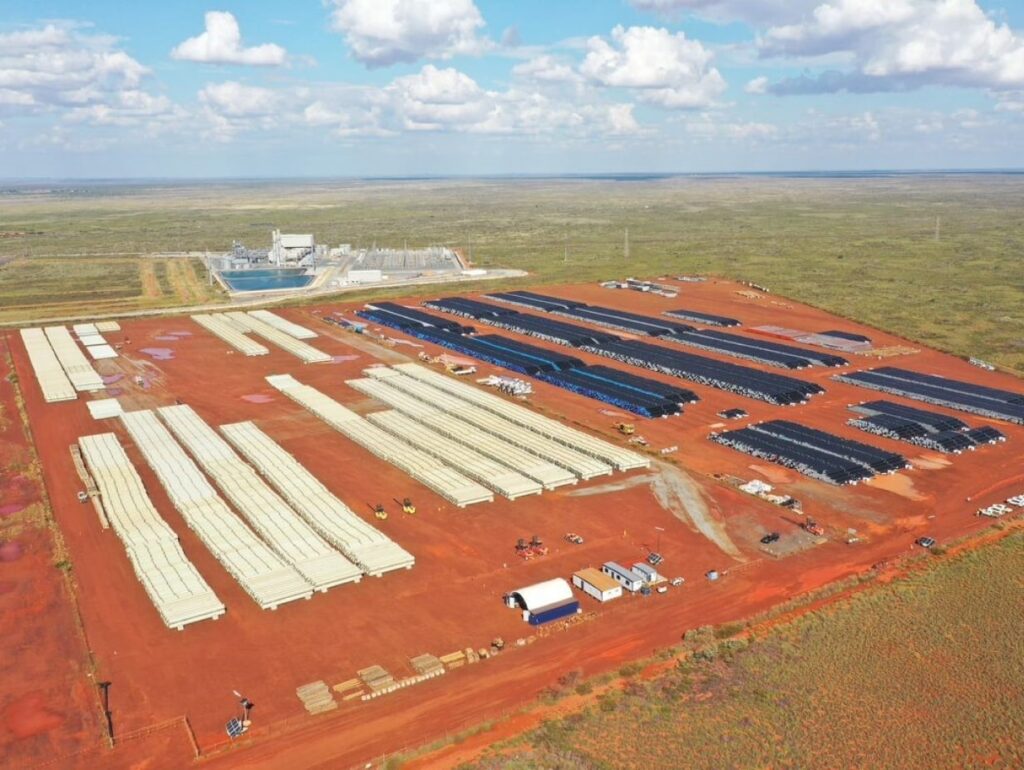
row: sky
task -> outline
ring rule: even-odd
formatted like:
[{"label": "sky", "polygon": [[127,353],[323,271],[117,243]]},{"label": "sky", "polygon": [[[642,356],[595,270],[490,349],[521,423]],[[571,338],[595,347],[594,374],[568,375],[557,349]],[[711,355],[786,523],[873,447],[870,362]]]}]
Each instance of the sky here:
[{"label": "sky", "polygon": [[1017,0],[281,0],[138,2],[103,0],[0,0],[0,178],[161,178],[386,176],[990,168],[1024,168],[1024,2]]}]

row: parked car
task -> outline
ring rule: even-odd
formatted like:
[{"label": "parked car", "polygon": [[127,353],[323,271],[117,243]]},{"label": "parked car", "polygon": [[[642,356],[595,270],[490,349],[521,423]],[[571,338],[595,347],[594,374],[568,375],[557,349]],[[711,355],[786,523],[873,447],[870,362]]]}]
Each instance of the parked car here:
[{"label": "parked car", "polygon": [[935,539],[930,537],[919,537],[915,542],[917,545],[927,549],[933,548],[936,544]]},{"label": "parked car", "polygon": [[671,580],[671,585],[676,587],[680,586],[685,582],[684,578],[680,576],[681,577],[676,577]]},{"label": "parked car", "polygon": [[770,532],[762,537],[759,541],[763,544],[770,544],[775,542],[780,539],[780,533],[776,532]]},{"label": "parked car", "polygon": [[659,594],[662,594],[667,593],[668,589],[666,586],[662,585],[663,586],[660,586],[656,589]]}]

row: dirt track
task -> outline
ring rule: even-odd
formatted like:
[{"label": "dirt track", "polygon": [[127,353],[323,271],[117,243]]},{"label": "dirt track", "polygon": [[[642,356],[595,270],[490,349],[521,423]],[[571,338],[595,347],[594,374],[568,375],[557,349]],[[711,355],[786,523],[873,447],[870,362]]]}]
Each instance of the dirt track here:
[{"label": "dirt track", "polygon": [[[674,641],[689,627],[744,618],[781,601],[913,550],[913,538],[926,533],[945,541],[988,524],[970,515],[976,508],[1017,493],[1024,454],[1024,428],[1000,425],[1010,441],[854,488],[831,488],[706,441],[717,411],[741,403],[756,421],[780,415],[901,452],[915,449],[845,427],[848,403],[873,397],[870,393],[828,380],[829,370],[807,370],[798,376],[823,382],[829,392],[808,405],[782,409],[694,386],[703,400],[678,418],[640,421],[638,428],[656,450],[674,444],[685,475],[668,465],[668,477],[635,472],[540,496],[458,510],[339,435],[263,383],[264,374],[287,372],[348,404],[364,398],[343,383],[375,360],[376,346],[318,321],[316,309],[280,312],[322,333],[315,345],[340,359],[336,364],[304,366],[280,350],[254,360],[237,355],[186,318],[148,319],[124,323],[122,358],[99,363],[102,374],[123,376],[113,386],[129,409],[165,405],[181,397],[213,425],[252,418],[356,510],[368,515],[372,503],[409,494],[421,510],[415,518],[392,516],[388,531],[418,556],[414,571],[337,589],[272,613],[259,611],[184,524],[141,457],[116,423],[95,423],[82,402],[43,405],[19,340],[9,334],[56,518],[64,534],[79,586],[83,618],[102,676],[116,683],[115,721],[123,732],[187,714],[203,751],[216,752],[223,743],[223,722],[234,713],[233,688],[257,701],[256,726],[246,749],[206,759],[216,767],[348,767],[515,709],[572,669],[598,674]],[[660,539],[668,573],[687,577],[684,588],[644,599],[633,597],[604,606],[583,600],[596,619],[421,685],[314,719],[304,715],[293,690],[312,680],[342,681],[372,662],[401,673],[409,655],[485,645],[495,634],[513,640],[530,632],[499,600],[506,590],[610,559],[638,561]],[[74,499],[79,486],[67,448],[78,436],[109,430],[119,434],[161,513],[178,533],[184,548],[229,608],[225,618],[172,633],[163,627],[133,575],[117,539]],[[554,288],[551,293],[653,314],[674,306],[734,314],[750,324],[771,322],[781,311],[767,302],[738,298],[731,284],[712,283],[685,289],[679,300],[587,287]],[[830,541],[816,546],[797,529],[796,515],[743,494],[712,474],[765,479],[802,499],[806,513],[825,523]],[[536,382],[533,404],[543,412],[618,440],[602,412],[606,405]],[[898,363],[1021,390],[1014,378],[987,374],[951,357],[925,350]],[[170,728],[106,757],[129,765],[146,754],[146,740],[171,742],[178,758],[190,750],[185,729]],[[864,329],[795,304],[786,309],[786,325],[802,328]],[[516,538],[543,534],[552,547],[551,555],[522,564],[511,551]],[[757,541],[768,529],[782,530],[787,558],[777,559]],[[156,362],[141,350],[169,346],[174,358]],[[568,546],[560,538],[568,530],[586,536],[584,547]],[[29,657],[45,660],[57,650],[44,640]],[[712,567],[728,573],[716,584],[701,578]],[[95,767],[95,755],[86,755],[65,767]],[[851,527],[863,538],[855,547],[841,543]],[[905,342],[868,329],[867,333],[886,345]],[[180,329],[193,332],[173,342],[156,340]],[[18,742],[17,750],[38,759],[38,751]],[[147,388],[132,383],[136,372],[146,375]],[[415,349],[387,349],[388,358]],[[498,370],[481,365],[479,378]]]}]

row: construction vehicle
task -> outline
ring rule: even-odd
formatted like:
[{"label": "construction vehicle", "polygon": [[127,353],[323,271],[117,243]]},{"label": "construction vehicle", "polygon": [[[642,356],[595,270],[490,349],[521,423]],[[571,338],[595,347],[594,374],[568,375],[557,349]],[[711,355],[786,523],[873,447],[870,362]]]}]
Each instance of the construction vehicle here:
[{"label": "construction vehicle", "polygon": [[532,558],[533,553],[528,542],[523,538],[519,538],[515,546],[516,555],[525,560]]},{"label": "construction vehicle", "polygon": [[584,538],[575,533],[566,533],[563,538],[568,542],[573,544],[580,545],[584,543]]},{"label": "construction vehicle", "polygon": [[374,508],[374,514],[377,519],[381,520],[385,520],[388,518],[388,514],[384,508],[383,504],[378,503]]},{"label": "construction vehicle", "polygon": [[780,532],[770,532],[763,536],[760,540],[761,543],[767,545],[775,542],[780,539]]},{"label": "construction vehicle", "polygon": [[813,519],[807,518],[801,526],[807,532],[815,536],[823,536],[825,533],[823,528]]},{"label": "construction vehicle", "polygon": [[548,549],[538,535],[534,535],[529,545],[530,549],[535,555],[542,556],[548,554]]},{"label": "construction vehicle", "polygon": [[409,497],[405,497],[402,502],[402,508],[404,513],[407,514],[412,515],[416,513],[416,508]]},{"label": "construction vehicle", "polygon": [[613,426],[622,436],[632,436],[636,431],[635,425],[631,423],[620,422],[613,425]]}]

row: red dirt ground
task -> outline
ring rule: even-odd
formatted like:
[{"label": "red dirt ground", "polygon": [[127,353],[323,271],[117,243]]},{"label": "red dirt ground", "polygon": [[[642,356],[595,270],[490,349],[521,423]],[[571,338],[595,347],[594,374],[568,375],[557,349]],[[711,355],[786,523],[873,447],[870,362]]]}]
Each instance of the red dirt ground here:
[{"label": "red dirt ground", "polygon": [[[629,416],[654,449],[676,444],[672,459],[692,475],[717,520],[744,556],[736,561],[656,502],[647,482],[586,497],[572,493],[649,474],[618,474],[536,497],[457,509],[331,429],[264,383],[264,374],[289,373],[363,412],[375,407],[343,382],[379,359],[415,358],[415,346],[384,348],[318,321],[318,313],[353,307],[335,306],[279,312],[320,332],[316,347],[346,360],[307,367],[277,348],[265,357],[244,358],[186,318],[129,321],[110,341],[124,344],[121,359],[98,362],[101,375],[121,374],[122,401],[128,409],[188,402],[212,425],[252,418],[343,499],[369,519],[371,505],[411,496],[420,510],[415,517],[393,516],[381,526],[418,557],[414,570],[343,587],[270,613],[259,610],[189,530],[117,421],[92,421],[83,401],[45,405],[18,337],[9,335],[56,519],[67,543],[85,627],[101,678],[110,680],[115,726],[119,734],[187,715],[208,764],[226,767],[349,767],[519,708],[569,669],[593,675],[672,643],[689,627],[744,618],[789,598],[911,551],[913,538],[929,533],[941,542],[979,529],[989,522],[969,515],[979,507],[1022,491],[1017,479],[1024,455],[1024,429],[1000,424],[1010,441],[936,464],[932,455],[914,469],[871,485],[832,488],[706,441],[720,409],[742,405],[754,421],[783,416],[916,457],[927,453],[846,427],[847,404],[875,397],[871,392],[827,380],[834,370],[810,369],[796,376],[823,382],[828,392],[805,406],[781,408],[689,384],[703,399],[680,417],[655,421]],[[398,675],[411,673],[407,657],[486,645],[497,634],[511,641],[531,631],[499,598],[513,588],[609,560],[639,560],[660,535],[667,573],[688,578],[682,590],[600,606],[584,598],[583,607],[599,617],[496,658],[368,703],[348,702],[327,716],[307,717],[294,693],[295,687],[322,678],[331,685],[376,662]],[[224,617],[176,632],[165,629],[132,573],[119,541],[75,496],[80,487],[67,447],[80,436],[112,430],[120,435],[158,509],[180,536],[184,549],[229,609]],[[832,327],[868,333],[878,345],[910,343],[787,301],[787,308],[738,296],[736,284],[710,282],[683,286],[677,300],[588,286],[551,288],[552,294],[653,314],[676,306],[734,315],[748,326],[771,323],[815,331]],[[534,408],[617,440],[607,405],[535,382]],[[713,474],[767,479],[803,502],[805,512],[825,525],[831,541],[812,547],[796,526],[799,516],[738,492]],[[894,363],[1020,390],[1014,378],[986,373],[948,356],[927,350]],[[240,744],[223,754],[223,723],[235,714],[234,688],[256,702],[254,730]],[[552,554],[523,564],[511,551],[517,537],[544,535]],[[110,766],[129,766],[147,750],[143,741],[104,755]],[[769,528],[782,531],[783,560],[763,551],[757,539]],[[156,362],[141,348],[172,348],[173,359]],[[161,737],[188,753],[185,729]],[[569,546],[560,539],[567,530],[585,535],[585,546]],[[94,767],[94,754],[67,759],[66,767]],[[848,528],[856,528],[864,541],[853,547],[843,544]],[[12,750],[36,762],[40,755],[16,741]],[[727,573],[713,585],[701,578],[711,567]],[[37,644],[28,659],[46,659],[50,647]],[[159,340],[180,329],[194,332],[175,341]],[[500,370],[482,364],[478,378]],[[134,385],[135,374],[146,377],[148,388]],[[972,425],[994,422],[966,416]],[[873,364],[856,357],[856,369]]]},{"label": "red dirt ground", "polygon": [[3,683],[0,693],[0,753],[5,767],[16,767],[70,751],[83,744],[92,745],[101,736],[99,715],[87,676],[88,663],[84,644],[75,623],[73,602],[62,574],[54,565],[53,534],[36,520],[43,495],[30,474],[33,459],[30,440],[19,418],[5,342],[0,338],[0,511],[9,511],[0,518],[0,672]]}]

